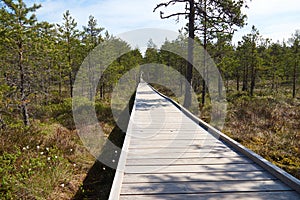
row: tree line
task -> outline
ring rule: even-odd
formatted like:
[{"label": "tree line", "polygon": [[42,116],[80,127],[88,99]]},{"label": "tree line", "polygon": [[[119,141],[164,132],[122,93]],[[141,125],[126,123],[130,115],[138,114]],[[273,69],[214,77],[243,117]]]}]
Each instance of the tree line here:
[{"label": "tree line", "polygon": [[[220,1],[216,0],[205,0],[201,1],[193,0],[170,0],[170,1],[158,4],[154,9],[154,12],[160,9],[165,9],[176,4],[182,5],[182,11],[166,15],[164,11],[160,11],[160,17],[163,19],[175,17],[178,21],[182,15],[188,22],[185,28],[186,33],[185,37],[192,38],[188,42],[187,46],[188,52],[188,60],[184,70],[178,68],[185,76],[189,84],[186,85],[184,106],[190,107],[190,92],[192,88],[196,91],[201,92],[201,102],[204,106],[207,93],[207,84],[209,84],[209,74],[204,57],[202,77],[195,73],[191,64],[194,58],[193,51],[194,47],[193,40],[199,41],[203,47],[213,58],[226,83],[227,89],[229,89],[229,82],[236,81],[236,90],[246,92],[249,96],[253,96],[258,83],[262,84],[264,88],[268,88],[272,91],[278,92],[278,87],[285,86],[284,91],[290,91],[291,98],[296,98],[299,68],[299,51],[300,31],[296,30],[287,41],[275,42],[261,36],[258,29],[254,26],[249,34],[245,35],[237,45],[232,44],[233,35],[237,29],[242,27],[246,24],[247,16],[241,12],[243,7],[249,8],[246,0],[239,0],[235,1],[229,0]],[[170,59],[161,54],[162,62],[166,62]],[[164,52],[157,52],[164,55]]]},{"label": "tree line", "polygon": [[[247,2],[243,0],[234,1],[228,0],[219,1],[215,0],[196,1],[192,0],[172,0],[166,3],[162,3],[154,7],[154,11],[168,7],[174,4],[184,4],[182,12],[166,15],[162,10],[160,14],[161,18],[182,17],[188,19],[187,25],[182,29],[178,38],[173,41],[166,40],[160,49],[150,40],[144,56],[143,57],[139,49],[131,49],[130,45],[108,33],[103,27],[99,26],[95,18],[90,15],[86,26],[79,27],[69,11],[62,14],[63,23],[59,24],[53,24],[43,21],[38,21],[35,14],[42,5],[27,6],[23,1],[1,0],[0,19],[0,117],[0,122],[5,123],[2,119],[20,117],[26,126],[30,124],[30,117],[34,117],[33,113],[34,105],[47,105],[53,103],[60,103],[65,98],[71,98],[76,74],[83,61],[91,50],[100,44],[110,41],[117,44],[130,52],[115,60],[103,74],[97,86],[97,98],[102,99],[109,95],[120,77],[134,67],[149,63],[158,63],[172,67],[185,77],[192,87],[187,86],[183,80],[178,85],[185,97],[184,106],[189,107],[190,93],[192,89],[201,95],[201,102],[203,106],[208,95],[207,85],[209,78],[209,72],[204,61],[202,77],[190,64],[195,58],[193,53],[194,44],[191,40],[186,41],[187,36],[202,44],[204,48],[214,60],[225,82],[228,91],[234,90],[243,92],[250,96],[254,96],[257,88],[262,87],[273,93],[283,90],[293,98],[297,97],[299,66],[299,51],[300,31],[295,31],[287,41],[275,42],[261,36],[258,29],[253,26],[251,32],[244,36],[236,45],[232,45],[232,37],[235,31],[246,24],[246,17],[241,11],[241,7],[247,7]],[[169,46],[181,46],[185,44],[188,54],[187,58],[188,62],[176,55],[163,49]],[[105,53],[110,56],[110,51]]]},{"label": "tree line", "polygon": [[[281,41],[274,42],[270,39],[262,37],[256,27],[253,26],[251,32],[243,37],[236,45],[232,43],[231,39],[220,35],[214,40],[207,43],[206,49],[214,61],[218,69],[221,73],[227,92],[244,92],[245,95],[254,96],[256,89],[262,89],[269,94],[275,95],[284,91],[287,97],[296,98],[299,85],[299,81],[298,76],[300,68],[298,63],[300,57],[299,50],[300,31],[295,31],[287,41]],[[180,48],[186,36],[183,36],[173,41],[166,40],[161,49],[158,49],[150,39],[145,55],[144,60],[149,63],[160,63],[167,66],[171,66],[184,76],[188,70],[186,60],[176,54],[163,50],[167,46],[171,46],[175,48]],[[204,78],[195,70],[193,70],[191,81],[192,89],[197,93],[203,95],[203,91],[208,89],[203,87],[202,82]],[[178,87],[184,88],[186,86],[182,81]],[[195,40],[201,41],[199,38],[195,37]],[[187,41],[184,45],[188,46]]]},{"label": "tree line", "polygon": [[[77,23],[68,10],[62,15],[63,21],[61,24],[54,24],[43,21],[38,21],[35,13],[42,5],[34,4],[28,7],[23,0],[14,1],[10,0],[1,0],[0,19],[0,100],[0,119],[3,124],[6,118],[11,119],[20,116],[25,126],[30,125],[30,117],[34,117],[33,114],[34,105],[47,105],[53,103],[59,103],[65,98],[71,98],[76,74],[84,59],[92,49],[101,43],[108,41],[112,43],[117,43],[121,47],[129,50],[131,52],[121,56],[116,62],[115,60],[102,75],[97,88],[98,95],[100,99],[104,99],[106,95],[112,91],[113,86],[117,81],[118,77],[125,73],[131,68],[135,67],[142,60],[142,55],[138,49],[132,50],[129,44],[109,34],[104,28],[99,26],[95,17],[90,16],[86,26],[78,27]],[[109,55],[110,51],[105,53]]]}]

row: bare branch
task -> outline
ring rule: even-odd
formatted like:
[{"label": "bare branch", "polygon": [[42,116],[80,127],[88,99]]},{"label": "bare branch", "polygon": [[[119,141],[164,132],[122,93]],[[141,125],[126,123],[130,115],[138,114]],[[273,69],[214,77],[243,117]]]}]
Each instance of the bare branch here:
[{"label": "bare branch", "polygon": [[166,3],[163,3],[159,4],[154,8],[153,12],[154,12],[159,8],[163,6],[166,7],[170,5],[170,4],[174,4],[178,2],[187,2],[187,0],[172,0]]},{"label": "bare branch", "polygon": [[162,12],[160,12],[160,15],[161,19],[166,19],[171,17],[183,15],[187,15],[189,13],[177,13],[166,16],[163,16],[164,13]]}]

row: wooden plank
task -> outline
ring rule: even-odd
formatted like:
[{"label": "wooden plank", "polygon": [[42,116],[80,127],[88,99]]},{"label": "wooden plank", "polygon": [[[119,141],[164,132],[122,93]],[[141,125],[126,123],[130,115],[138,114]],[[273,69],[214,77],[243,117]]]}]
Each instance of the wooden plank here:
[{"label": "wooden plank", "polygon": [[205,182],[185,182],[163,183],[141,183],[123,184],[121,191],[121,194],[183,194],[200,193],[223,192],[243,192],[276,191],[289,191],[292,189],[281,182],[276,180],[264,180],[262,181],[227,181]]},{"label": "wooden plank", "polygon": [[247,181],[258,180],[275,180],[276,178],[270,174],[265,171],[254,171],[250,173],[247,171],[242,171],[240,172],[221,172],[189,173],[177,173],[155,174],[156,173],[148,174],[125,174],[123,181],[123,183],[155,183],[186,182],[190,182],[194,181],[198,182],[219,181],[244,181],[249,180]]},{"label": "wooden plank", "polygon": [[[164,115],[171,114],[176,114],[180,112],[181,111],[176,110],[172,107],[171,106],[173,105],[168,104],[164,105],[154,104],[145,104],[143,105],[138,105],[137,109],[136,110],[141,113],[145,114],[151,112],[155,111],[154,112],[159,110],[161,114],[163,113]],[[158,114],[160,113],[154,113],[153,116],[162,116]]]},{"label": "wooden plank", "polygon": [[223,143],[210,135],[200,134],[187,135],[175,134],[162,134],[152,133],[150,134],[132,134],[132,140],[137,142],[140,141],[151,141],[156,142],[154,141],[172,140],[211,140],[215,140],[215,142]]},{"label": "wooden plank", "polygon": [[[136,120],[137,123],[150,123],[148,122],[157,123],[161,123],[160,119],[163,119],[163,121],[176,122],[180,122],[184,121],[185,122],[190,120],[191,119],[184,115],[175,115],[172,113],[163,113],[153,114],[153,112],[151,111],[147,112],[143,112],[139,111],[135,114],[134,119],[144,119],[142,120]],[[158,116],[156,118],[152,117],[154,116]]]},{"label": "wooden plank", "polygon": [[300,199],[300,195],[298,193],[291,191],[284,191],[276,192],[278,191],[266,192],[259,192],[255,191],[257,192],[247,192],[241,193],[243,192],[229,193],[215,193],[193,194],[166,194],[144,195],[121,195],[120,199],[123,200],[200,200],[218,200],[222,199],[227,200],[238,200],[236,199],[245,200],[263,200],[261,199],[270,200],[295,200]]},{"label": "wooden plank", "polygon": [[144,124],[148,124],[152,123],[155,124],[159,124],[167,122],[172,124],[181,123],[191,123],[189,118],[184,116],[185,115],[178,115],[174,116],[173,113],[171,115],[170,113],[165,116],[161,115],[161,113],[160,112],[160,117],[154,118],[149,114],[139,112],[141,113],[136,114],[135,117],[137,119],[141,118],[144,120],[140,120],[136,121],[136,124],[140,125]]},{"label": "wooden plank", "polygon": [[197,158],[199,159],[207,157],[236,157],[240,155],[235,152],[221,152],[217,154],[216,154],[213,152],[206,152],[188,153],[190,152],[184,153],[175,153],[157,154],[135,154],[131,152],[129,152],[127,156],[127,159],[139,159],[148,158],[146,159],[155,158],[193,158]]},{"label": "wooden plank", "polygon": [[139,142],[137,141],[145,141],[146,138],[148,142],[149,141],[151,140],[151,141],[155,140],[159,141],[168,140],[192,140],[190,141],[197,140],[214,140],[218,141],[216,138],[210,135],[202,134],[196,134],[185,135],[177,133],[175,134],[166,133],[168,134],[156,133],[158,134],[149,133],[151,134],[135,134],[134,133],[133,141]]},{"label": "wooden plank", "polygon": [[[170,143],[166,143],[160,142],[162,143],[156,143],[152,145],[153,144],[145,144],[145,146],[144,146],[141,144],[132,144],[130,145],[131,149],[138,148],[146,148],[144,149],[150,148],[154,149],[171,148],[184,148],[186,149],[191,148],[198,149],[200,151],[205,149],[209,149],[204,146],[200,144],[187,144],[182,142],[174,143],[176,142]],[[214,147],[212,146],[206,146],[209,147],[210,149]]]},{"label": "wooden plank", "polygon": [[174,134],[166,133],[167,134],[159,133],[150,133],[148,134],[132,134],[133,138],[131,138],[135,141],[136,140],[144,140],[145,142],[145,139],[150,140],[188,140],[216,140],[216,138],[210,135],[200,134],[187,135],[175,133]]},{"label": "wooden plank", "polygon": [[[138,139],[132,140],[130,141],[130,145],[141,144],[146,146],[149,145],[156,145],[173,144],[200,144],[204,146],[208,146],[205,144],[209,142],[212,144],[222,144],[222,143],[218,141],[214,138],[213,137],[209,139],[186,139],[168,140],[142,140]],[[224,143],[223,146],[225,146]]]},{"label": "wooden plank", "polygon": [[[197,152],[202,152],[201,148],[199,148],[199,145],[195,145],[187,146],[183,145],[173,146],[175,145],[171,146],[170,145],[168,146],[163,146],[165,147],[159,146],[154,146],[148,145],[150,146],[141,147],[143,146],[133,146],[128,149],[132,149],[134,151],[136,149],[162,149],[166,147],[168,147],[170,149],[186,149],[186,150],[190,149],[197,150]],[[238,151],[232,150],[236,152]]]},{"label": "wooden plank", "polygon": [[[214,144],[218,145],[219,144],[223,145],[219,142],[215,141],[209,141],[203,140],[205,141],[200,141],[200,140],[196,142],[190,141],[175,140],[173,141],[165,141],[149,142],[145,142],[144,146],[142,145],[144,144],[140,142],[138,143],[133,143],[135,142],[130,143],[130,147],[133,148],[143,147],[148,148],[147,147],[159,148],[171,146],[174,147],[184,147],[188,148],[193,147],[200,149],[208,147],[210,148],[214,146]],[[210,142],[210,144],[207,144],[206,146],[205,142]]]},{"label": "wooden plank", "polygon": [[201,172],[222,172],[220,171],[228,172],[249,171],[247,172],[256,171],[262,171],[262,168],[254,164],[219,164],[217,165],[176,165],[156,166],[157,167],[149,166],[126,166],[125,169],[126,173],[187,173],[194,172],[192,173]]},{"label": "wooden plank", "polygon": [[208,133],[207,132],[207,131],[199,129],[195,130],[194,129],[188,130],[178,130],[170,129],[160,130],[144,129],[135,129],[134,132],[129,133],[132,135],[134,134],[140,135],[138,134],[143,134],[147,135],[147,134],[151,135],[152,133],[154,136],[154,133],[158,135],[164,135],[162,134],[171,135],[183,135],[181,136],[188,135],[190,138],[190,136],[199,135],[197,134],[212,135]]},{"label": "wooden plank", "polygon": [[169,118],[165,118],[165,117],[161,119],[161,121],[152,122],[154,121],[150,120],[152,121],[138,121],[134,124],[138,126],[153,125],[159,125],[166,124],[182,126],[189,125],[189,126],[191,125],[195,125],[195,127],[198,125],[193,122],[189,121],[188,119],[182,120],[170,120]]},{"label": "wooden plank", "polygon": [[[193,153],[198,153],[200,157],[201,155],[203,158],[203,154],[207,154],[210,153],[210,154],[214,153],[214,154],[218,153],[233,152],[229,150],[231,149],[225,149],[227,148],[213,146],[211,147],[208,146],[201,149],[194,147],[189,148],[182,146],[182,148],[181,148],[174,146],[173,148],[161,146],[162,147],[154,147],[148,146],[150,147],[144,148],[140,147],[140,148],[135,147],[129,148],[130,154],[135,155],[140,155],[138,156],[144,155],[157,154],[158,156],[162,154],[178,154],[178,153],[182,154]],[[184,155],[181,156],[184,157]]]},{"label": "wooden plank", "polygon": [[162,140],[164,141],[151,142],[153,141],[146,141],[143,143],[139,141],[131,142],[130,145],[132,148],[135,147],[149,147],[147,146],[154,147],[159,147],[166,146],[164,147],[171,146],[175,146],[173,147],[180,146],[187,147],[192,146],[196,146],[200,149],[204,147],[208,142],[211,144],[222,144],[221,142],[213,140],[212,141],[208,140],[196,140],[192,141],[188,140],[176,140],[168,141]]},{"label": "wooden plank", "polygon": [[188,159],[184,158],[176,159],[165,159],[161,158],[153,159],[129,159],[128,157],[126,164],[127,166],[134,165],[132,166],[143,165],[153,166],[166,165],[168,164],[173,165],[200,165],[207,164],[205,165],[212,164],[210,165],[221,164],[233,164],[248,163],[252,163],[254,162],[244,157],[227,157],[221,158],[223,157],[219,158],[194,158]]},{"label": "wooden plank", "polygon": [[220,152],[216,151],[209,151],[195,152],[191,151],[183,152],[178,151],[174,152],[162,152],[158,153],[154,152],[136,153],[130,152],[128,159],[174,159],[195,159],[214,158],[223,158],[221,157],[228,158],[239,157],[239,156],[231,152],[226,153],[228,154],[222,153],[221,155],[217,155],[215,154]]},{"label": "wooden plank", "polygon": [[178,131],[182,132],[187,131],[193,131],[194,133],[202,131],[205,133],[204,130],[198,129],[197,125],[196,125],[172,124],[165,122],[167,123],[161,124],[135,124],[133,128],[133,131],[142,132],[146,130],[149,131],[153,131],[155,130],[160,133],[160,132],[167,131],[171,131],[175,132]]},{"label": "wooden plank", "polygon": [[152,134],[141,134],[135,135],[133,136],[138,136],[133,138],[132,139],[131,141],[141,140],[146,141],[143,139],[147,139],[147,141],[151,141],[155,142],[155,140],[163,141],[164,140],[204,140],[209,139],[213,140],[216,139],[212,136],[208,134],[195,134],[191,135],[177,134],[169,134],[171,133],[165,134],[160,134],[162,133],[156,134]]},{"label": "wooden plank", "polygon": [[151,154],[158,153],[156,154],[167,153],[185,153],[189,152],[190,153],[211,152],[215,152],[215,153],[224,151],[222,152],[230,151],[230,149],[226,147],[220,146],[207,146],[202,149],[196,148],[172,148],[174,149],[166,148],[129,148],[129,151],[133,152],[135,154]]},{"label": "wooden plank", "polygon": [[[192,148],[200,150],[202,149],[215,148],[221,148],[225,150],[225,149],[229,150],[228,149],[232,150],[231,148],[223,144],[222,142],[215,140],[207,139],[209,140],[188,140],[184,139],[170,140],[163,140],[159,141],[155,140],[148,139],[150,140],[145,141],[145,147],[149,147],[148,146],[155,148],[159,148],[162,146],[174,146],[178,145],[178,147],[185,146],[188,148]],[[139,148],[137,147],[144,145],[142,144],[144,143],[139,140],[134,140],[136,141],[131,141],[130,146],[130,148]]]}]

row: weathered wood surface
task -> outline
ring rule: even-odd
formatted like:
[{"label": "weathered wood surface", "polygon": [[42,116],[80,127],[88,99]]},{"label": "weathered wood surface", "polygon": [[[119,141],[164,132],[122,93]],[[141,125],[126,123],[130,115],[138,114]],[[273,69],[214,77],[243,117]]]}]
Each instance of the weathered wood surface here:
[{"label": "weathered wood surface", "polygon": [[158,94],[150,88],[147,84],[142,82],[138,86],[135,103],[134,110],[131,117],[122,153],[111,192],[110,199],[114,200],[118,199],[127,200],[131,199],[148,200],[163,199],[161,200],[174,199],[250,199],[300,199],[300,195],[290,187],[279,180],[267,171],[248,158],[209,133],[188,117],[167,99]]}]

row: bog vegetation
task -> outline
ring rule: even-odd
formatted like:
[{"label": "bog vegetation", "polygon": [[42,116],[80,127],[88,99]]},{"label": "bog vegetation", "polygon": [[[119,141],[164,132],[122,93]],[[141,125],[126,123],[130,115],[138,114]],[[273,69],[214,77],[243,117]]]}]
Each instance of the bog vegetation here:
[{"label": "bog vegetation", "polygon": [[[116,126],[111,111],[110,104],[111,94],[119,79],[130,70],[140,66],[144,72],[143,77],[146,81],[158,82],[162,80],[172,83],[176,76],[186,76],[197,96],[201,113],[200,117],[209,122],[211,107],[207,86],[201,75],[176,54],[160,49],[150,39],[144,56],[139,49],[134,49],[127,43],[115,37],[98,24],[94,17],[90,16],[86,26],[79,27],[69,10],[62,14],[63,21],[60,25],[38,20],[34,14],[40,5],[25,5],[24,1],[0,0],[0,18],[0,180],[0,199],[63,199],[93,197],[107,198],[114,170],[96,162],[81,143],[76,131],[72,115],[72,93],[76,74],[81,64],[90,51],[100,44],[109,41],[130,51],[111,63],[102,75],[96,89],[95,108],[99,122],[108,137]],[[185,17],[191,17],[189,23],[195,23],[194,27],[189,24],[186,32],[183,28],[175,41],[166,40],[161,49],[166,49],[171,46],[177,48],[188,47],[187,36],[191,36],[201,43],[212,57],[224,80],[227,95],[228,111],[223,131],[230,136],[300,179],[300,106],[299,85],[300,31],[292,30],[289,41],[273,41],[260,35],[259,30],[253,26],[252,31],[234,46],[231,40],[235,29],[244,25],[247,19],[240,11],[245,1],[222,1],[206,1],[200,3],[188,4],[195,1],[177,1],[187,3]],[[96,193],[90,185],[84,185],[87,175],[94,165],[97,169],[94,175],[99,179],[90,181],[102,187]],[[175,84],[180,93],[175,99],[184,99],[187,90],[184,80]],[[216,8],[221,14],[226,11],[227,15],[222,15],[225,21],[218,20],[211,15]],[[174,0],[166,4],[158,5],[156,9],[178,3]],[[151,68],[147,63],[160,63],[157,67]],[[171,93],[158,85],[154,85],[163,92]],[[172,75],[169,66],[176,70],[177,74]],[[171,17],[177,15],[164,16],[162,13],[162,18]],[[137,78],[140,74],[134,74],[133,79]],[[164,77],[174,77],[172,81]],[[203,8],[207,11],[203,16]],[[105,52],[108,56],[112,52]],[[119,137],[118,142],[123,140]],[[163,75],[169,72],[168,76]]]}]

